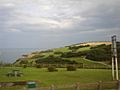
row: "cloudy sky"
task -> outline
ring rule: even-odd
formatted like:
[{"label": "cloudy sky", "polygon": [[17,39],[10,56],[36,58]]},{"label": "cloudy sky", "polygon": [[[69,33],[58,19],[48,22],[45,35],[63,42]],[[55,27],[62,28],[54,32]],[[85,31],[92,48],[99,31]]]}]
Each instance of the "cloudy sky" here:
[{"label": "cloudy sky", "polygon": [[93,41],[110,41],[110,37],[113,35],[117,35],[117,38],[120,42],[120,0],[0,0],[0,48],[51,48],[63,46],[82,42]]}]

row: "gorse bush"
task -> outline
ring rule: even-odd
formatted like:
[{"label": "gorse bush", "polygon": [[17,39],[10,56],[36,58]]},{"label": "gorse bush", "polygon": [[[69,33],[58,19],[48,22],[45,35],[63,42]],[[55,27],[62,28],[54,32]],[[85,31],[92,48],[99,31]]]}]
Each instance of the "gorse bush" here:
[{"label": "gorse bush", "polygon": [[63,52],[54,52],[54,54],[63,54]]},{"label": "gorse bush", "polygon": [[49,66],[48,69],[49,72],[59,71],[55,68],[57,67],[51,66]]},{"label": "gorse bush", "polygon": [[67,71],[76,71],[77,69],[75,66],[71,65],[69,66],[67,66]]},{"label": "gorse bush", "polygon": [[32,55],[31,59],[37,58],[41,58],[45,56],[41,54],[37,54],[33,56]]},{"label": "gorse bush", "polygon": [[71,50],[76,50],[80,48],[89,47],[89,45],[83,45],[85,46],[81,45],[79,46],[69,46],[67,47]]},{"label": "gorse bush", "polygon": [[74,61],[72,61],[58,57],[50,56],[45,58],[39,59],[37,59],[36,62],[38,64],[78,64],[78,62]]},{"label": "gorse bush", "polygon": [[62,52],[61,57],[66,58],[76,57],[85,56],[87,55],[88,51],[84,51],[80,52],[71,52],[63,53]]},{"label": "gorse bush", "polygon": [[35,67],[37,68],[41,68],[43,67],[39,64],[36,64]]},{"label": "gorse bush", "polygon": [[103,45],[97,45],[99,46],[92,47],[88,54],[87,53],[86,58],[91,60],[98,61],[110,61],[111,59],[111,49],[110,45],[106,45],[102,44]]},{"label": "gorse bush", "polygon": [[25,64],[24,63],[23,68],[27,68],[27,65]]}]

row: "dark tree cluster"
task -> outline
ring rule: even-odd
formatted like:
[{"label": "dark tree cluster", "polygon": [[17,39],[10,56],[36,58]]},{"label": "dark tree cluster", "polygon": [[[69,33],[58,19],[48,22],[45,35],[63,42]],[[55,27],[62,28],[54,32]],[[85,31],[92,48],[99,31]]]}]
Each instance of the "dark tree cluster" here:
[{"label": "dark tree cluster", "polygon": [[32,55],[31,59],[41,58],[45,56],[41,54],[37,54],[33,56]]},{"label": "dark tree cluster", "polygon": [[75,61],[72,61],[64,59],[57,57],[48,57],[46,58],[38,59],[37,58],[36,63],[41,64],[79,64]]},{"label": "dark tree cluster", "polygon": [[91,47],[91,49],[87,55],[86,54],[86,58],[91,60],[98,61],[110,61],[111,59],[111,45],[107,45],[104,44],[96,46],[95,47]]},{"label": "dark tree cluster", "polygon": [[75,66],[71,65],[69,66],[67,66],[67,71],[76,71],[77,69]]},{"label": "dark tree cluster", "polygon": [[79,46],[69,46],[68,48],[71,50],[76,50],[80,48],[89,47],[89,45],[83,45],[85,46],[81,45]]},{"label": "dark tree cluster", "polygon": [[85,55],[89,52],[87,51],[84,51],[80,52],[72,52],[62,53],[61,57],[66,58],[76,57],[87,56]]}]

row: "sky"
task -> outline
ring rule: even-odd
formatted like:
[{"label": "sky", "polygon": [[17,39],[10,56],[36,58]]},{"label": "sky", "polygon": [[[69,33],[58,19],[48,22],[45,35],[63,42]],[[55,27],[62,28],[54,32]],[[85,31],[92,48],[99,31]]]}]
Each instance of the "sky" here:
[{"label": "sky", "polygon": [[83,42],[96,41],[110,41],[112,35],[117,35],[117,40],[120,41],[120,0],[0,0],[0,48],[37,48],[46,49],[60,47],[64,46]]}]

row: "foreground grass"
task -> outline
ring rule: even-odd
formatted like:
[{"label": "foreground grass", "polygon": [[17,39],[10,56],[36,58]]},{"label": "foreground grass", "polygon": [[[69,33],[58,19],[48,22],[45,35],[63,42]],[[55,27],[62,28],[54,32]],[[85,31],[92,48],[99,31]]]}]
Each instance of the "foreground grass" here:
[{"label": "foreground grass", "polygon": [[0,88],[0,90],[23,90],[24,86],[20,87],[22,86],[12,86],[14,87],[10,87]]},{"label": "foreground grass", "polygon": [[96,82],[101,80],[104,81],[108,81],[112,80],[111,75],[111,70],[93,69],[79,69],[76,71],[66,71],[66,69],[59,68],[58,71],[59,72],[48,72],[46,68],[39,69],[35,68],[24,68],[26,69],[20,68],[16,68],[18,69],[25,74],[23,75],[25,76],[19,77],[6,77],[6,75],[5,74],[15,68],[10,68],[4,67],[6,68],[0,68],[0,80],[1,82],[14,81],[23,81],[28,80],[26,81],[32,80],[36,80],[40,82],[39,84],[42,86],[48,86],[52,84],[59,85],[68,84],[72,84],[78,82],[83,83]]}]

